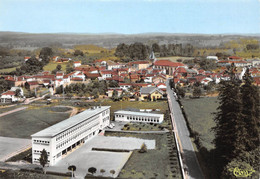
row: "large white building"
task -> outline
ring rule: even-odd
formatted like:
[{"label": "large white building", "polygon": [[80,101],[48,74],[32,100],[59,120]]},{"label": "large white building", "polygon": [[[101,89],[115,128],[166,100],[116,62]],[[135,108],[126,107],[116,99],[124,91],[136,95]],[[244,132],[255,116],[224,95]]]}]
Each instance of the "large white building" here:
[{"label": "large white building", "polygon": [[115,117],[115,121],[130,122],[134,122],[151,123],[162,123],[164,119],[164,114],[161,114],[149,112],[142,112],[128,111],[121,110],[114,112]]},{"label": "large white building", "polygon": [[36,133],[32,135],[32,164],[39,164],[39,160],[42,150],[45,149],[48,155],[48,161],[50,166],[54,165],[57,161],[61,160],[63,155],[65,155],[74,148],[79,145],[86,142],[92,137],[96,135],[102,130],[110,124],[110,106],[99,106],[97,107],[93,107],[65,120]]}]

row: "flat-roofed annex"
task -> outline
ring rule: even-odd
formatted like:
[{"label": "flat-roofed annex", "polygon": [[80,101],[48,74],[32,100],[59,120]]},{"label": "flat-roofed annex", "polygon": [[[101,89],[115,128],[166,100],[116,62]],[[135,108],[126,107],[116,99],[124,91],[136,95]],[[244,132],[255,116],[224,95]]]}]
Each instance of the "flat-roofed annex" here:
[{"label": "flat-roofed annex", "polygon": [[132,115],[137,115],[151,117],[151,116],[156,117],[160,117],[164,116],[164,114],[160,114],[151,112],[142,112],[130,111],[120,110],[113,113],[117,114]]},{"label": "flat-roofed annex", "polygon": [[98,114],[99,113],[103,112],[105,110],[110,108],[110,106],[98,106],[94,108],[96,109],[88,109],[78,114],[60,122],[51,126],[36,133],[30,136],[33,137],[53,137],[66,130],[69,128],[70,128]]}]

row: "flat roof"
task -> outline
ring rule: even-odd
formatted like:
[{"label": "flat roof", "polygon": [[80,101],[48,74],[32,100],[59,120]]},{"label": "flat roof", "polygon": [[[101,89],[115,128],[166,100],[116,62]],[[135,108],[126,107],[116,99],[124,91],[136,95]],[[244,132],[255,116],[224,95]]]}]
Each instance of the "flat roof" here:
[{"label": "flat roof", "polygon": [[149,112],[140,112],[130,111],[120,110],[113,113],[118,113],[128,115],[137,115],[151,117],[151,116],[154,117],[161,117],[165,114],[161,114]]},{"label": "flat roof", "polygon": [[100,113],[105,110],[110,108],[112,106],[103,106],[99,107],[99,106],[94,109],[88,109],[78,114],[60,122],[42,130],[30,136],[33,137],[53,137],[62,132],[86,120]]}]

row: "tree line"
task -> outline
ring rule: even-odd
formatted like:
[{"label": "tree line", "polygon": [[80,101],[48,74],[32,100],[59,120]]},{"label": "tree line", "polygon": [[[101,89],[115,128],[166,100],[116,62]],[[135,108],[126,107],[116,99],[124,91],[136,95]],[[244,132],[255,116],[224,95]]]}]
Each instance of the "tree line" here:
[{"label": "tree line", "polygon": [[194,47],[190,44],[184,45],[180,44],[176,44],[160,45],[157,43],[152,44],[152,46],[149,46],[139,42],[138,42],[128,45],[129,44],[122,43],[118,45],[115,52],[115,56],[123,60],[127,60],[131,59],[136,60],[144,60],[149,58],[149,54],[153,51],[161,57],[174,56],[192,56],[194,51]]}]

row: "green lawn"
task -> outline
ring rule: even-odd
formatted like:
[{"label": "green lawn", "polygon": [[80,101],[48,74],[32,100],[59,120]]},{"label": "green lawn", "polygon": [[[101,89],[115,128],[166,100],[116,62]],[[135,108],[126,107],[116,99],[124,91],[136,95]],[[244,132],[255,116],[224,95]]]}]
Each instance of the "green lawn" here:
[{"label": "green lawn", "polygon": [[12,67],[14,68],[10,68],[0,69],[0,73],[11,72],[17,70],[15,69],[20,67]]},{"label": "green lawn", "polygon": [[32,138],[29,136],[54,124],[59,122],[69,117],[69,113],[61,112],[54,112],[50,108],[40,107],[35,107],[29,106],[29,108],[28,109],[17,112],[1,117],[0,118],[0,135],[4,137],[26,138]]},{"label": "green lawn", "polygon": [[202,141],[202,145],[208,149],[209,150],[214,148],[214,146],[211,142],[213,141],[214,137],[214,132],[210,129],[215,126],[215,123],[213,119],[214,117],[213,112],[216,112],[216,110],[218,106],[219,105],[216,97],[211,97],[209,98],[189,99],[182,99],[181,102],[183,104],[185,112],[191,125],[192,129],[199,133],[201,136]]},{"label": "green lawn", "polygon": [[139,153],[138,150],[133,151],[131,156],[119,174],[119,178],[172,178],[176,179],[177,178],[181,178],[180,168],[178,160],[177,155],[175,144],[169,141],[173,141],[173,137],[169,133],[165,134],[140,134],[126,133],[106,132],[105,136],[112,136],[133,137],[145,139],[156,140],[156,150],[150,150],[146,153]]}]

